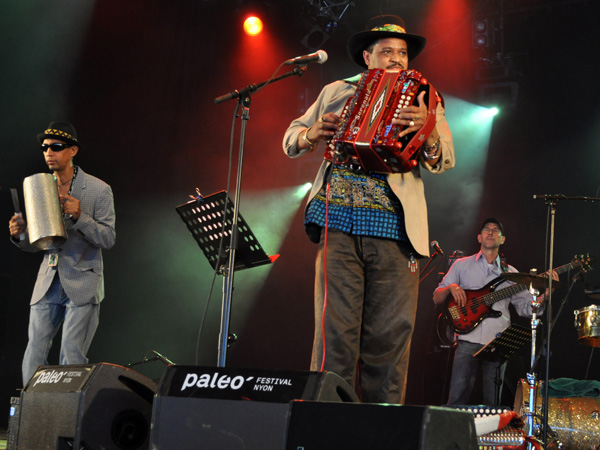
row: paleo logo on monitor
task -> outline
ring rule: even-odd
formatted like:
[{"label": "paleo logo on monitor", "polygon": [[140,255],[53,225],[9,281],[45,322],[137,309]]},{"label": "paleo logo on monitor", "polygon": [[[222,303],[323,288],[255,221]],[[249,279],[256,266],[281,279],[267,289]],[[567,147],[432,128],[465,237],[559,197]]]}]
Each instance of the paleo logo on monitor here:
[{"label": "paleo logo on monitor", "polygon": [[80,390],[87,380],[94,366],[45,366],[39,368],[29,382],[26,388],[27,392],[74,392]]},{"label": "paleo logo on monitor", "polygon": [[296,398],[301,398],[310,374],[301,372],[256,370],[181,366],[172,365],[168,368],[159,389],[159,394],[181,397],[195,397],[266,401],[289,401]]}]

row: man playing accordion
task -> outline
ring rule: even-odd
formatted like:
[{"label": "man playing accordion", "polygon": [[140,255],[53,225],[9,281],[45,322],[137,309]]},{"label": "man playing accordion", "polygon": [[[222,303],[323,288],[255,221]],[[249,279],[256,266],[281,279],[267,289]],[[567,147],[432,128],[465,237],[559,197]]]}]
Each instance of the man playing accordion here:
[{"label": "man playing accordion", "polygon": [[[418,259],[429,255],[428,223],[423,181],[420,176],[420,167],[436,175],[452,168],[455,162],[452,138],[441,101],[434,105],[435,124],[427,136],[423,136],[415,164],[408,171],[395,173],[363,167],[357,159],[324,158],[308,200],[305,217],[306,231],[312,241],[319,244],[316,260],[315,299],[315,333],[310,370],[325,370],[337,373],[356,388],[364,402],[381,403],[404,403],[410,345],[417,307],[419,268]],[[348,43],[348,52],[353,61],[366,69],[407,70],[409,62],[421,52],[426,42],[424,37],[406,33],[404,22],[399,16],[386,15],[372,18],[364,31],[352,36]],[[287,155],[295,159],[319,147],[324,148],[341,130],[344,105],[356,94],[358,77],[349,79],[336,81],[324,87],[316,101],[302,116],[292,121],[284,136],[283,147]],[[398,138],[420,131],[431,113],[423,91],[410,105],[400,108],[390,125],[403,127]]]}]

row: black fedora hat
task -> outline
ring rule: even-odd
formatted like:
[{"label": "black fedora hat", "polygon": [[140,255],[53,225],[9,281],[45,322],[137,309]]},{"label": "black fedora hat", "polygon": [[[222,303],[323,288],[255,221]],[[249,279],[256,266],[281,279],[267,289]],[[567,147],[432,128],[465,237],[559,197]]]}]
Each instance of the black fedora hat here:
[{"label": "black fedora hat", "polygon": [[44,139],[54,139],[62,141],[72,146],[79,146],[77,135],[75,128],[71,123],[65,122],[51,122],[43,133],[38,134],[37,138],[40,143],[43,143]]},{"label": "black fedora hat", "polygon": [[395,15],[381,15],[372,18],[368,21],[365,30],[353,35],[348,42],[347,47],[348,54],[352,60],[361,66],[367,68],[363,56],[363,51],[367,49],[372,43],[379,39],[386,38],[398,38],[406,41],[408,48],[408,59],[412,60],[422,51],[426,44],[426,38],[421,36],[406,33],[406,29],[403,19]]}]

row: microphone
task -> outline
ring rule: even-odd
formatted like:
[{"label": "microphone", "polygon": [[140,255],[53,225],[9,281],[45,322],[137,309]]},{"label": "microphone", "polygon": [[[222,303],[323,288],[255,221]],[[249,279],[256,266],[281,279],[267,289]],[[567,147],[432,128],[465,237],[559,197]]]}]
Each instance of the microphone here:
[{"label": "microphone", "polygon": [[300,64],[306,64],[312,62],[316,62],[322,64],[326,62],[328,58],[327,53],[323,50],[319,50],[316,52],[311,54],[299,56],[294,58],[289,59],[284,62],[284,65]]},{"label": "microphone", "polygon": [[444,254],[437,241],[436,242],[435,240],[431,242],[431,248],[434,249],[436,254],[439,254],[443,256]]},{"label": "microphone", "polygon": [[167,365],[173,365],[174,363],[167,358],[161,354],[155,351],[152,352],[156,355],[155,357],[162,362]]},{"label": "microphone", "polygon": [[145,358],[141,363],[145,363],[158,360],[162,362],[167,365],[173,365],[174,363],[164,356],[158,352],[153,350],[149,353],[153,353],[155,356],[149,358]]},{"label": "microphone", "polygon": [[[154,350],[150,350],[146,355],[142,361],[131,363],[128,364],[127,367],[132,367],[137,365],[141,365],[149,362],[156,361],[158,360],[162,362],[166,365],[173,365],[174,363],[167,358],[161,354]],[[152,353],[156,356],[151,357],[147,357],[148,353]]]}]

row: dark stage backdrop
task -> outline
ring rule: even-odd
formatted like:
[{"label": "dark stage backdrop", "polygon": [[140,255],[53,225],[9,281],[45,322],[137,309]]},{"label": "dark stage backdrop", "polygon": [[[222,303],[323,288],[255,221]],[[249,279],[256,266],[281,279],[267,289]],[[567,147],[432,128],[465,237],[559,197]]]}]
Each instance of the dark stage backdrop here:
[{"label": "dark stage backdrop", "polygon": [[[117,245],[105,254],[106,292],[99,329],[89,354],[91,362],[134,363],[153,349],[177,363],[216,365],[222,278],[217,277],[202,335],[197,336],[212,281],[211,268],[174,209],[198,189],[206,195],[226,188],[231,131],[235,102],[213,105],[214,97],[267,79],[284,59],[310,51],[300,42],[314,24],[308,0],[266,1],[117,0],[6,1],[0,19],[1,47],[0,100],[2,144],[0,170],[0,211],[6,224],[12,212],[9,187],[21,188],[23,177],[47,170],[34,136],[53,120],[70,120],[76,125],[82,145],[76,163],[113,186],[117,215]],[[246,138],[241,210],[269,254],[282,254],[274,265],[237,273],[230,326],[240,339],[228,352],[228,366],[307,370],[312,339],[313,246],[303,233],[302,214],[304,199],[298,198],[297,189],[314,178],[320,155],[292,161],[280,149],[284,129],[314,100],[323,84],[356,74],[359,69],[346,58],[344,45],[349,36],[363,27],[367,18],[385,11],[404,16],[410,32],[428,35],[428,48],[414,63],[445,96],[457,147],[457,168],[439,177],[424,174],[429,206],[430,234],[446,251],[461,250],[469,255],[477,250],[476,236],[481,218],[494,215],[504,222],[508,239],[503,251],[509,262],[522,271],[545,268],[547,210],[543,200],[533,200],[534,193],[597,197],[600,186],[600,121],[595,84],[600,72],[593,53],[600,43],[596,23],[598,1],[517,2],[513,1],[356,1],[348,8],[337,28],[321,46],[330,56],[325,65],[311,65],[303,78],[292,77],[254,93]],[[0,245],[1,351],[0,411],[8,411],[8,399],[20,386],[20,363],[27,339],[28,302],[41,256],[22,253],[9,244],[7,234]],[[470,145],[481,126],[467,121],[457,104],[484,104],[481,87],[489,81],[476,78],[477,63],[497,57],[499,42],[489,54],[472,49],[471,21],[482,14],[497,18],[503,6],[501,58],[519,92],[494,120],[488,143],[473,150]],[[446,263],[443,258],[421,286],[407,401],[413,404],[443,404],[450,350],[439,345],[431,294]],[[595,271],[576,284],[557,321],[553,337],[551,377],[600,378],[600,364],[589,348],[578,344],[572,311],[594,303],[583,291],[600,287]],[[566,264],[578,252],[599,253],[600,203],[560,201],[556,213],[554,265]],[[241,20],[250,5],[263,14],[266,30],[261,39],[252,42],[240,33]],[[524,350],[511,361],[503,403],[512,404],[514,385],[527,373],[528,353]],[[155,362],[139,370],[158,378],[163,366]],[[236,120],[233,167],[236,163],[240,120]],[[555,292],[555,312],[567,289]]]}]

